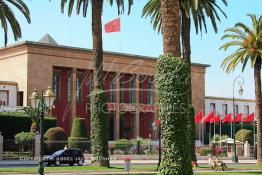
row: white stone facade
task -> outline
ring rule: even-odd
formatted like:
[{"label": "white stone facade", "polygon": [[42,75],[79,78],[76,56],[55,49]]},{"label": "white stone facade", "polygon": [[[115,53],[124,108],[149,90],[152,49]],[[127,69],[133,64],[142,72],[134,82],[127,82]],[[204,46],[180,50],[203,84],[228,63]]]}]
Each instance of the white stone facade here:
[{"label": "white stone facade", "polygon": [[[205,100],[205,114],[207,114],[214,109],[214,110],[217,115],[218,112],[221,116],[223,118],[225,114],[232,113],[233,115],[233,102],[232,98],[216,97],[206,97]],[[239,99],[235,99],[235,113],[241,113],[243,114],[242,117],[246,117],[245,116],[254,112],[255,112],[255,100],[247,99],[241,99],[237,98]],[[214,107],[212,106],[215,105]]]}]

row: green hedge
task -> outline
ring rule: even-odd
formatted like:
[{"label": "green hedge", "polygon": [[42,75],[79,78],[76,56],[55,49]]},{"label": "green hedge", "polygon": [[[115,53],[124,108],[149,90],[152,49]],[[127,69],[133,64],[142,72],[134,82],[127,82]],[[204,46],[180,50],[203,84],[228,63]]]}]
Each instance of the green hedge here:
[{"label": "green hedge", "polygon": [[83,152],[91,150],[90,149],[90,143],[88,138],[82,137],[69,137],[68,140],[68,146],[71,148],[75,148],[79,149]]},{"label": "green hedge", "polygon": [[[30,128],[32,123],[31,119],[25,113],[19,112],[0,112],[0,131],[6,140],[7,139],[14,139],[14,137],[17,133],[24,132],[30,132]],[[57,121],[55,118],[51,117],[45,117],[44,124],[45,128],[44,129],[45,132],[48,129],[57,125]]]},{"label": "green hedge", "polygon": [[124,151],[125,154],[127,154],[129,150],[133,145],[132,141],[125,139],[119,139],[121,140],[117,140],[115,143],[115,148],[117,149],[121,149],[119,150]]},{"label": "green hedge", "polygon": [[107,111],[106,105],[107,99],[105,92],[101,90],[96,89],[92,91],[91,96],[91,133],[92,149],[92,153],[94,158],[94,162],[95,164],[99,164],[101,166],[109,166],[108,142],[107,133],[108,124],[107,119],[108,116],[106,115]]},{"label": "green hedge", "polygon": [[159,113],[161,121],[161,131],[163,143],[163,159],[159,171],[160,175],[191,175],[193,174],[191,162],[188,151],[188,146],[186,146],[188,143],[188,129],[187,131],[189,108],[189,93],[190,89],[189,86],[189,82],[190,78],[188,72],[188,66],[189,66],[185,60],[166,55],[160,57],[157,61],[156,72],[156,86],[158,94],[158,101]]}]

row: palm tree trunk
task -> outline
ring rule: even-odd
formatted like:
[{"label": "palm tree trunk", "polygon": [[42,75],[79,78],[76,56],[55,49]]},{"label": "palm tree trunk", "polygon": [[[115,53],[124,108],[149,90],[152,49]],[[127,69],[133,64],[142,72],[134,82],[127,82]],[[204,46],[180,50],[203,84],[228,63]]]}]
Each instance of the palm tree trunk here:
[{"label": "palm tree trunk", "polygon": [[94,74],[94,88],[97,89],[103,89],[103,51],[102,32],[102,23],[101,19],[102,13],[103,1],[101,0],[92,0],[92,26],[93,46],[93,54],[94,64],[93,68]]},{"label": "palm tree trunk", "polygon": [[256,111],[257,127],[257,164],[262,165],[262,122],[261,113],[262,107],[261,84],[261,58],[257,58],[257,60],[255,64],[254,70],[255,88],[256,107]]},{"label": "palm tree trunk", "polygon": [[161,0],[161,5],[162,25],[163,45],[164,54],[173,55],[171,56],[179,57],[181,56],[180,45],[180,24],[179,5],[179,1],[177,0]]},{"label": "palm tree trunk", "polygon": [[92,148],[92,152],[94,159],[93,164],[98,165],[104,167],[109,167],[108,143],[107,132],[106,134],[107,122],[107,117],[105,113],[106,108],[104,108],[106,101],[105,94],[103,90],[103,54],[102,31],[102,22],[101,20],[103,4],[103,0],[92,0],[92,24],[93,46],[93,54],[94,64],[93,68],[94,74],[94,90],[91,95],[92,99],[91,104],[91,134]]},{"label": "palm tree trunk", "polygon": [[[191,28],[190,18],[186,15],[185,11],[182,6],[182,2],[180,2],[180,6],[182,17],[182,29],[181,33],[182,39],[182,51],[183,58],[187,60],[188,64],[191,65],[191,49],[190,32],[190,26]],[[189,86],[190,84],[189,91],[189,99],[191,104],[192,102],[192,96],[191,79],[191,66],[189,66],[189,71],[188,69],[189,75]]]},{"label": "palm tree trunk", "polygon": [[[191,47],[190,34],[190,30],[191,26],[190,19],[186,14],[184,8],[183,9],[181,0],[180,1],[180,8],[182,16],[182,29],[181,33],[182,39],[182,54],[184,59],[186,59],[186,60],[190,66],[188,66],[188,73],[189,79],[188,77],[189,84],[189,88],[188,86],[189,94],[188,92],[189,97],[188,98],[190,103],[193,109],[192,100],[192,94],[191,75]],[[188,135],[189,139],[188,141],[189,151],[189,155],[191,159],[192,162],[196,162],[197,160],[195,153],[195,140],[196,136],[195,133],[196,131],[194,119],[194,110],[192,109],[191,109],[188,116]]]}]

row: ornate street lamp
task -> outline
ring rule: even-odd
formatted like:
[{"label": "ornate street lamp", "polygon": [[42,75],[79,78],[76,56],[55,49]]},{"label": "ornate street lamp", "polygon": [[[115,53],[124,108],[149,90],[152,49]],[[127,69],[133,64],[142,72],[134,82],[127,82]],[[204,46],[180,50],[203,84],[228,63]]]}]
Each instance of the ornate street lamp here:
[{"label": "ornate street lamp", "polygon": [[32,108],[37,109],[40,111],[40,117],[39,115],[40,121],[40,151],[39,164],[38,173],[41,175],[45,174],[44,173],[43,156],[44,150],[43,152],[44,144],[44,137],[43,139],[44,131],[44,124],[43,120],[44,120],[44,112],[52,108],[54,100],[55,100],[55,95],[52,90],[51,87],[48,87],[48,90],[44,93],[43,90],[39,96],[39,94],[36,88],[30,97],[31,103]]},{"label": "ornate street lamp", "polygon": [[153,129],[153,130],[157,130],[158,134],[159,144],[158,152],[159,150],[159,156],[157,169],[159,169],[161,161],[161,122],[159,117],[155,122],[154,121],[152,125]]},{"label": "ornate street lamp", "polygon": [[236,131],[235,120],[236,113],[235,108],[235,85],[236,81],[239,87],[240,87],[238,91],[239,95],[241,96],[243,95],[243,91],[244,79],[241,75],[237,76],[234,80],[233,85],[233,135],[234,143],[233,147],[234,149],[234,154],[232,158],[232,161],[236,163],[238,163],[237,149],[236,146],[235,131]]}]

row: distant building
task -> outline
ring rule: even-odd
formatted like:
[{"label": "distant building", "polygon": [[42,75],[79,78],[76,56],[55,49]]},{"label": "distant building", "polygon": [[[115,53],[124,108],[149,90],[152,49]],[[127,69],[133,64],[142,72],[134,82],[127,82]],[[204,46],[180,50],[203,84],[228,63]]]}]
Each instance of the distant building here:
[{"label": "distant building", "polygon": [[16,82],[0,81],[0,107],[9,107],[14,108],[20,104],[16,102],[20,100],[19,97],[19,96],[17,92],[17,84]]},{"label": "distant building", "polygon": [[[0,49],[0,79],[7,81],[16,81],[19,89],[18,97],[20,104],[29,105],[29,97],[36,87],[39,91],[44,90],[51,85],[56,95],[55,107],[52,112],[57,118],[58,126],[64,127],[68,136],[70,133],[73,117],[81,117],[87,119],[88,135],[90,132],[90,93],[93,88],[93,61],[92,50],[65,46],[57,45],[56,41],[49,35],[45,35],[39,42],[26,41]],[[125,138],[130,139],[140,137],[147,138],[151,135],[154,136],[152,124],[157,117],[156,109],[154,105],[156,101],[154,81],[156,58],[127,54],[108,52],[104,52],[104,86],[108,99],[107,108],[109,112],[108,119],[109,122],[108,133],[110,140],[115,140],[121,138]],[[192,83],[192,99],[193,105],[196,111],[203,109],[205,104],[205,73],[206,69],[209,65],[193,63],[191,67]]]},{"label": "distant building", "polygon": [[[220,114],[223,119],[224,115],[231,113],[233,114],[233,100],[232,98],[216,97],[207,96],[205,99],[205,114],[209,113],[211,111],[215,111],[215,114]],[[236,114],[241,113],[243,114],[243,117],[254,112],[255,112],[255,100],[247,99],[242,99],[239,98],[235,99],[235,112]]]}]

